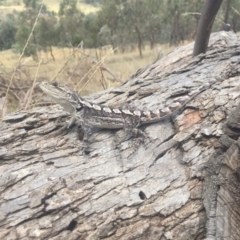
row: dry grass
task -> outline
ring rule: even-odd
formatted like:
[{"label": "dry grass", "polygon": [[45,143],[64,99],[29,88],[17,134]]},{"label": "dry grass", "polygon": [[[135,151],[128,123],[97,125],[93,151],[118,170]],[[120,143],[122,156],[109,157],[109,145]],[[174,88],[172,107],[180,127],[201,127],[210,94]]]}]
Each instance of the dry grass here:
[{"label": "dry grass", "polygon": [[[104,64],[122,80],[126,80],[140,68],[150,64],[157,59],[158,51],[156,48],[151,50],[148,46],[143,52],[143,58],[140,58],[137,50],[130,52],[114,54],[108,50],[102,50],[88,49],[82,50],[85,54],[90,55],[99,61],[97,58],[105,58]],[[53,47],[53,54],[55,58],[55,61],[53,61],[49,52],[42,52],[38,54],[40,59],[42,55],[42,61],[38,78],[51,80],[57,74],[71,54],[73,50],[68,48],[61,48]],[[71,74],[79,74],[80,70],[84,73],[90,69],[94,70],[95,64],[91,65],[91,60],[79,52],[76,52],[67,65],[63,72],[58,76],[57,80],[69,83]],[[11,72],[16,65],[19,57],[19,55],[10,50],[0,51],[0,65],[2,70],[3,68],[7,72]],[[30,79],[34,78],[38,64],[38,60],[31,57],[23,57],[21,63],[21,71]],[[93,78],[94,85],[89,82],[86,92],[94,92],[99,90],[102,88],[101,84],[96,84],[101,76],[100,72],[98,70]],[[112,76],[106,72],[103,73],[107,81],[107,87],[115,86],[118,84]],[[164,47],[164,51],[163,56],[170,52],[172,48]],[[85,74],[80,74],[79,77],[83,76]],[[77,82],[81,79],[73,81]],[[75,66],[77,69],[73,70]]]},{"label": "dry grass", "polygon": [[[13,10],[19,11],[23,11],[24,9],[24,5],[22,1],[20,0],[6,0],[6,2],[4,6],[0,6],[0,14],[5,14],[13,12]],[[42,0],[42,4],[43,3],[47,6],[48,10],[53,11],[57,13],[59,9],[59,7],[61,0]],[[98,8],[88,4],[80,3],[78,1],[77,5],[78,9],[82,11],[85,15],[86,14],[93,12],[96,12],[100,9]]]},{"label": "dry grass", "polygon": [[144,51],[143,52],[143,58],[141,58],[140,59],[138,50],[136,49],[133,51],[124,53],[114,54],[113,54],[106,59],[106,65],[110,66],[111,70],[112,68],[116,74],[122,79],[126,80],[140,68],[146,67],[148,65],[152,63],[158,58],[159,54],[159,52],[161,52],[161,56],[165,56],[166,55],[174,49],[174,47],[170,47],[167,45],[162,45],[154,48],[155,49],[150,49],[149,46],[146,46]]},{"label": "dry grass", "polygon": [[[99,10],[99,8],[93,6],[88,4],[83,3],[79,3],[78,1],[77,5],[78,9],[82,11],[85,14],[87,14],[91,12],[95,12]],[[42,2],[45,4],[50,11],[58,12],[59,8],[59,7],[61,0],[43,0]]]}]

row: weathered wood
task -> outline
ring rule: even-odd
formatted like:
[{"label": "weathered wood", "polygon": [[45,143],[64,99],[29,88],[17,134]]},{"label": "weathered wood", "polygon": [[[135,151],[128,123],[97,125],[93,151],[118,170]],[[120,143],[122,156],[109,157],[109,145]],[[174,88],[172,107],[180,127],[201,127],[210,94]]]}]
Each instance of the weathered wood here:
[{"label": "weathered wood", "polygon": [[239,65],[240,57],[239,36],[230,32],[222,32],[211,35],[208,52],[193,59],[191,57],[193,44],[182,47],[162,59],[139,71],[128,81],[120,87],[91,96],[91,100],[115,106],[135,100],[141,101],[142,108],[158,108],[171,103],[174,95],[194,90],[203,83],[211,82],[212,86],[189,103],[185,111],[172,120],[147,125],[141,128],[148,136],[140,147],[134,152],[133,139],[128,139],[117,145],[114,138],[124,135],[123,131],[104,130],[94,133],[91,139],[91,146],[94,150],[87,156],[82,153],[77,133],[74,129],[68,133],[60,130],[56,123],[59,117],[64,123],[69,117],[58,105],[37,108],[7,116],[0,126],[0,173],[0,239],[125,239],[240,239],[240,234],[237,225],[239,221],[239,164],[238,117],[231,115],[227,123],[227,117],[239,104],[240,69]]}]

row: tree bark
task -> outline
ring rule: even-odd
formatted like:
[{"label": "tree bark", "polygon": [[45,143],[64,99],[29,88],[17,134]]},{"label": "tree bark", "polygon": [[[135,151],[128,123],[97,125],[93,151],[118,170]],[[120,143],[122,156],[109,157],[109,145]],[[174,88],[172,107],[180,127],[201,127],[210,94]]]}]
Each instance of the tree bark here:
[{"label": "tree bark", "polygon": [[135,149],[132,137],[117,144],[115,140],[125,135],[124,130],[102,130],[92,134],[90,146],[92,150],[89,155],[83,155],[81,143],[76,130],[77,126],[69,132],[64,132],[56,122],[66,122],[69,117],[60,106],[40,107],[6,116],[0,127],[0,173],[0,239],[104,239],[163,239],[240,239],[240,231],[238,227],[240,210],[239,191],[239,119],[238,114],[240,74],[240,56],[239,37],[231,32],[222,32],[211,35],[208,53],[191,59],[193,44],[179,48],[172,53],[139,71],[128,81],[117,89],[110,90],[91,96],[89,100],[99,103],[115,105],[139,99],[142,103],[142,108],[156,109],[172,103],[177,98],[195,90],[207,81],[210,85],[208,89],[189,102],[183,112],[170,119],[140,127],[147,135],[143,144]]}]

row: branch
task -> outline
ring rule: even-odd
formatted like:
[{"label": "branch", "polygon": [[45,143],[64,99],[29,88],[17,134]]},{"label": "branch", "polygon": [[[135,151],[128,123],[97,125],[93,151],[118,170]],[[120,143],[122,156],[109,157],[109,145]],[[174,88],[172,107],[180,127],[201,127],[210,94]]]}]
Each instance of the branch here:
[{"label": "branch", "polygon": [[[101,69],[106,71],[117,81],[121,83],[124,83],[124,81],[115,75],[106,65],[102,62],[100,66]],[[82,52],[80,53],[87,57],[91,59],[92,63],[97,64],[98,64],[98,61],[93,57],[92,56]]]},{"label": "branch", "polygon": [[195,43],[193,53],[193,57],[206,52],[213,23],[215,19],[215,17],[221,5],[222,1],[223,0],[214,0],[216,1],[209,0],[205,0],[205,1],[201,16],[198,26],[197,31]]}]

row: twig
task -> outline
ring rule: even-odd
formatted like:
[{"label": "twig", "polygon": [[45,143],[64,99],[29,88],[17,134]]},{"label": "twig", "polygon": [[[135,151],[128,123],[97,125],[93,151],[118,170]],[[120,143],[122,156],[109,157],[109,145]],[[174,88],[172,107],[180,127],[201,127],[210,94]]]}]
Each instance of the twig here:
[{"label": "twig", "polygon": [[[97,62],[96,66],[94,66],[96,69],[91,75],[87,81],[79,91],[80,93],[90,81],[92,77],[96,72],[97,70],[108,55],[114,51],[115,50],[111,50],[100,60],[102,61]],[[77,88],[84,78],[89,74],[92,69],[90,69],[82,78],[75,87]],[[85,55],[87,54],[83,53],[81,54]]]},{"label": "twig", "polygon": [[25,105],[24,109],[26,110],[30,102],[32,96],[33,90],[35,86],[36,81],[40,67],[43,57],[41,54],[41,58],[38,64],[37,70],[35,76],[32,86],[30,90],[29,97],[27,97],[27,100],[26,105],[24,104]]},{"label": "twig", "polygon": [[[106,71],[117,81],[121,83],[125,82],[124,81],[116,76],[111,70],[107,67],[106,66],[103,62],[104,61],[101,61],[101,65],[100,67],[101,69]],[[93,63],[97,64],[99,62],[91,56],[82,52],[80,53],[88,57],[92,60]]]},{"label": "twig", "polygon": [[[11,95],[19,102],[22,100],[14,93],[15,92],[10,89],[9,91],[9,95]],[[6,95],[4,92],[5,96],[6,96]]]},{"label": "twig", "polygon": [[[80,67],[81,63],[79,61],[79,65],[78,63],[73,69],[71,73],[69,70],[69,73],[67,72],[69,76],[68,78],[68,82],[70,82],[74,74],[75,70],[76,70]],[[75,74],[76,74],[76,73],[75,72]],[[78,73],[78,75],[79,75],[79,74]]]},{"label": "twig", "polygon": [[[18,60],[17,64],[11,77],[10,80],[6,93],[6,96],[3,103],[2,108],[2,112],[3,110],[5,105],[9,90],[13,81],[13,79],[18,68],[20,64],[20,62],[22,58],[23,57],[27,46],[33,34],[33,32],[35,28],[39,17],[43,6],[42,4],[40,8],[37,16],[32,29],[30,33],[26,43]],[[1,119],[0,123],[2,121],[2,117]]]},{"label": "twig", "polygon": [[102,85],[103,89],[107,89],[107,82],[106,82],[101,66],[100,68],[100,72],[102,77],[100,78],[100,82]]},{"label": "twig", "polygon": [[197,12],[186,12],[181,14],[182,16],[195,15],[201,15],[201,13]]},{"label": "twig", "polygon": [[[78,92],[81,92],[85,87],[91,80],[94,75],[98,69],[98,67],[100,67],[101,62],[100,62],[98,63],[97,63],[95,67],[96,67],[95,71],[89,76],[87,81],[86,82]],[[89,74],[92,69],[92,67],[82,78],[77,84],[76,87],[77,88],[84,78]]]},{"label": "twig", "polygon": [[58,76],[62,71],[70,60],[76,51],[78,50],[79,46],[80,46],[84,43],[81,41],[73,51],[67,60],[62,67],[58,72],[55,77],[54,77],[52,81],[55,81]]},{"label": "twig", "polygon": [[[100,73],[101,75],[100,82],[103,88],[103,89],[107,89],[107,83],[104,76],[102,67],[100,65]],[[96,48],[95,50],[96,58],[99,62],[99,59],[101,59],[101,55],[100,58],[97,50]]]},{"label": "twig", "polygon": [[234,7],[233,7],[232,8],[239,16],[240,16],[239,10],[238,12]]},{"label": "twig", "polygon": [[[54,82],[58,76],[62,71],[70,60],[75,52],[77,51],[80,46],[82,46],[83,43],[82,40],[72,52],[71,54],[62,67],[57,73],[53,79],[52,78],[52,82]],[[42,98],[43,94],[43,92],[37,100],[36,100],[35,104],[38,104],[39,100]]]},{"label": "twig", "polygon": [[[182,16],[193,15],[201,15],[201,13],[197,12],[186,12],[181,14]],[[215,20],[221,22],[223,24],[225,24],[224,21],[220,20],[222,19],[216,18],[215,19]]]},{"label": "twig", "polygon": [[[9,89],[12,90],[21,90],[28,89],[28,87],[9,87]],[[0,83],[0,86],[7,89],[8,87],[7,85]]]}]

